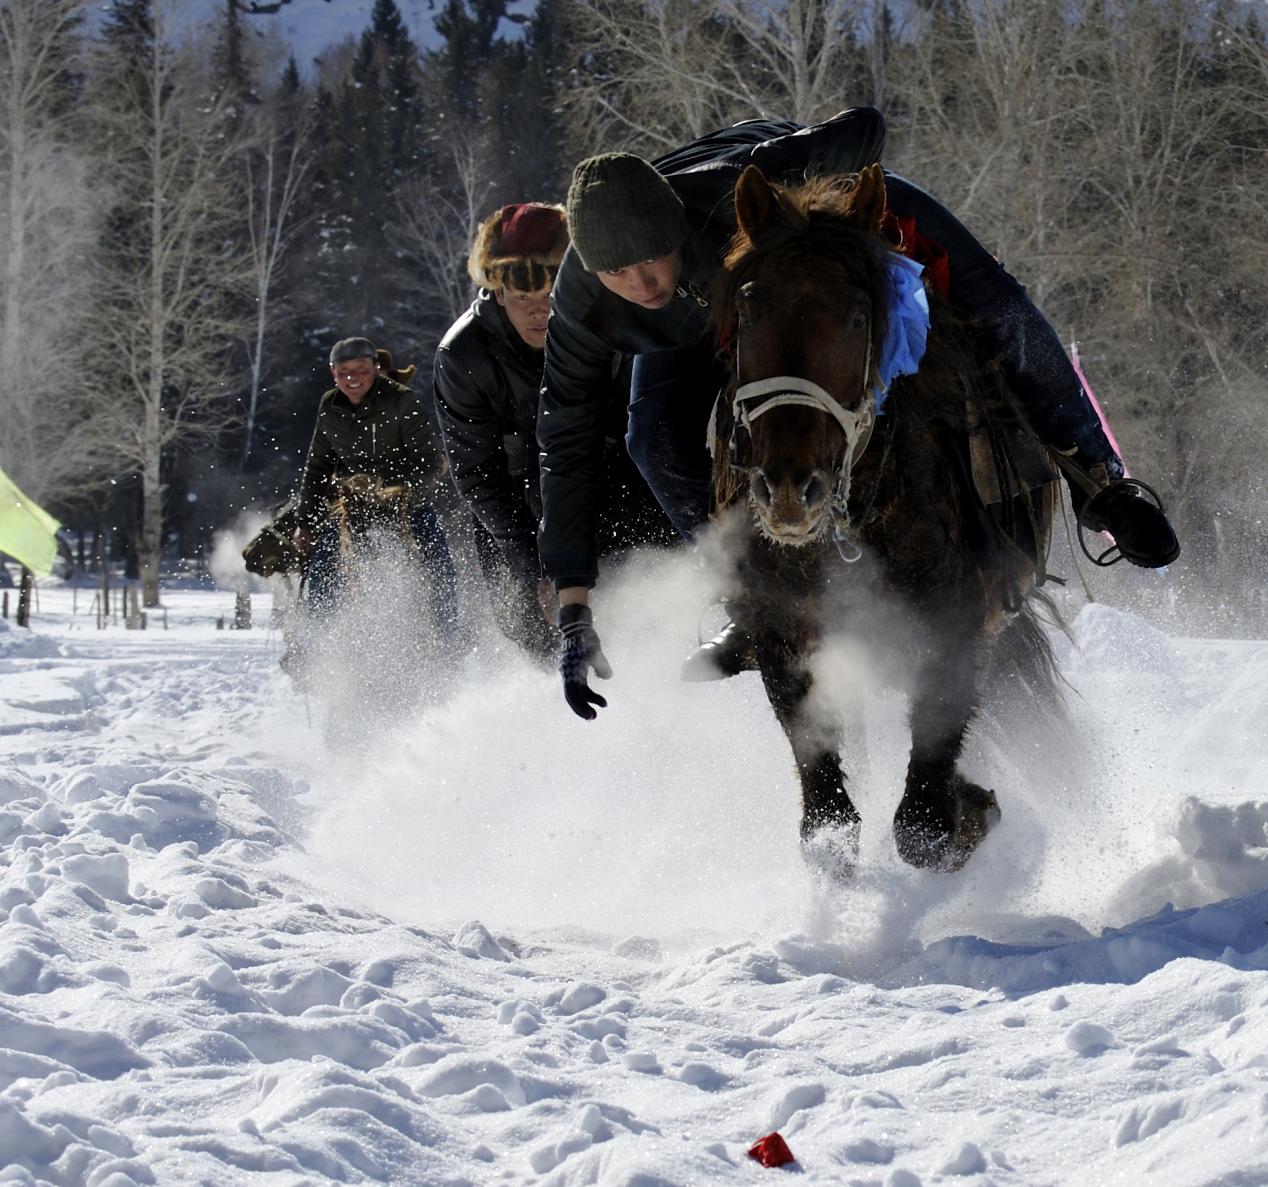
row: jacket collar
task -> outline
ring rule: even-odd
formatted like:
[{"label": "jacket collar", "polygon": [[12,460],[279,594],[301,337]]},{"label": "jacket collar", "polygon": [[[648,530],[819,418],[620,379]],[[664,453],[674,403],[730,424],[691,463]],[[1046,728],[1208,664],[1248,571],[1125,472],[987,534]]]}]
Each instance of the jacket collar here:
[{"label": "jacket collar", "polygon": [[513,354],[525,362],[540,364],[544,351],[535,350],[525,343],[509,320],[504,309],[489,290],[480,289],[479,294],[471,309],[473,320],[496,339]]},{"label": "jacket collar", "polygon": [[376,397],[384,388],[385,378],[381,375],[376,378],[375,382],[359,405],[355,405],[337,388],[331,389],[330,407],[339,411],[341,415],[354,416],[360,416],[367,415],[374,403]]}]

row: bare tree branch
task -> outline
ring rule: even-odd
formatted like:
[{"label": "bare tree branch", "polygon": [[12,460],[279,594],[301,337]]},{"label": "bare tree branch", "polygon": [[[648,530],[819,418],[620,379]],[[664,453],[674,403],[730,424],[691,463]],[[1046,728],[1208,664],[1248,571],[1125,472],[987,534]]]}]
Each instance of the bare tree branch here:
[{"label": "bare tree branch", "polygon": [[108,238],[97,269],[101,299],[89,322],[98,353],[119,379],[100,395],[97,413],[115,429],[118,454],[140,472],[144,502],[140,552],[144,603],[157,605],[159,564],[163,535],[163,459],[171,446],[192,436],[217,434],[231,419],[233,386],[224,374],[228,343],[242,336],[241,301],[251,290],[250,264],[234,248],[233,228],[240,220],[233,184],[240,165],[238,143],[225,133],[224,100],[213,99],[199,62],[165,36],[166,6],[156,8],[155,39],[147,61],[115,64],[115,85],[104,92],[97,109],[107,150],[103,168],[116,200],[121,229]]}]

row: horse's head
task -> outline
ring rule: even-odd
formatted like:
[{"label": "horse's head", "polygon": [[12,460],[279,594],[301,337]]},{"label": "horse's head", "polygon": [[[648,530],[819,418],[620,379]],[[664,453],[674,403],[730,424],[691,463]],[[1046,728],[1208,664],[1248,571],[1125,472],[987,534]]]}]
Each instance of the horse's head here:
[{"label": "horse's head", "polygon": [[755,166],[742,173],[735,190],[736,230],[725,264],[720,303],[735,354],[736,370],[729,466],[747,476],[749,499],[762,531],[779,544],[804,544],[819,538],[831,521],[834,500],[841,505],[848,494],[851,468],[869,439],[875,414],[874,357],[884,331],[885,306],[878,235],[885,208],[884,181],[879,167],[870,167],[848,181],[816,181],[792,189],[771,184]]}]

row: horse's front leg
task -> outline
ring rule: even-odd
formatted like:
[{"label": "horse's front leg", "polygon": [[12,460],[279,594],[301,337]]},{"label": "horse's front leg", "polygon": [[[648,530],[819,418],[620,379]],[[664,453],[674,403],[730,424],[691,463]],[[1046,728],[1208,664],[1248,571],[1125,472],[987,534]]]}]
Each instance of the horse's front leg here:
[{"label": "horse's front leg", "polygon": [[841,729],[833,714],[815,701],[812,678],[805,664],[805,649],[788,642],[760,636],[755,641],[759,664],[768,699],[790,743],[802,791],[801,841],[808,860],[840,881],[851,877],[858,853],[860,817],[846,789],[840,761]]},{"label": "horse's front leg", "polygon": [[913,866],[954,870],[961,868],[1001,815],[994,793],[962,778],[956,768],[966,731],[976,709],[976,667],[974,646],[966,643],[948,649],[924,670],[910,707],[912,746],[904,794],[894,816],[894,836],[900,857]]}]

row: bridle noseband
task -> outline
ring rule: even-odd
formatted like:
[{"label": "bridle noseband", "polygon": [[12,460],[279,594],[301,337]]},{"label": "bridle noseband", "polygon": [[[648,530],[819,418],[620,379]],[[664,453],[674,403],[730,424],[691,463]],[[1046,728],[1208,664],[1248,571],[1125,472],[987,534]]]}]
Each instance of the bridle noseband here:
[{"label": "bridle noseband", "polygon": [[[740,430],[750,435],[753,422],[772,409],[783,406],[803,406],[828,414],[842,429],[847,444],[840,461],[834,469],[835,481],[830,501],[834,542],[842,559],[851,563],[859,559],[861,551],[855,539],[848,509],[851,474],[871,440],[877,417],[876,390],[870,386],[858,411],[848,410],[824,388],[810,380],[797,376],[775,376],[739,384],[738,375],[732,403],[733,425],[730,449],[732,467],[750,473],[754,467],[737,462]],[[871,345],[869,340],[864,376],[871,376]],[[737,373],[739,354],[737,338],[736,347]]]},{"label": "bridle noseband", "polygon": [[[806,406],[828,414],[839,424],[846,438],[847,448],[841,466],[854,464],[866,448],[875,425],[876,403],[874,392],[869,391],[860,410],[855,413],[846,409],[821,386],[805,378],[794,376],[775,376],[737,385],[732,403],[734,425],[750,433],[753,421],[776,407],[794,405]],[[761,400],[755,407],[749,408],[748,403]]]}]

